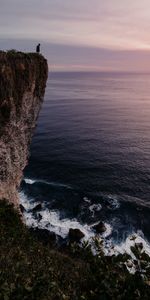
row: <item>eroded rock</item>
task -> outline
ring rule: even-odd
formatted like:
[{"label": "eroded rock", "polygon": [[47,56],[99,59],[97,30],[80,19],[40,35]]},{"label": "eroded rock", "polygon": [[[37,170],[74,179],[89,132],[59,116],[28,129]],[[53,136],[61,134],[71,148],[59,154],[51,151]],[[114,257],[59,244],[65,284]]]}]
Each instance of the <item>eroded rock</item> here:
[{"label": "eroded rock", "polygon": [[33,213],[37,212],[42,209],[42,204],[40,203],[36,205],[32,210]]},{"label": "eroded rock", "polygon": [[105,232],[106,231],[106,227],[104,223],[105,222],[100,221],[99,223],[93,226],[93,228],[97,233],[101,234]]},{"label": "eroded rock", "polygon": [[48,72],[48,67],[47,62],[43,56],[33,53],[24,54],[24,53],[11,51],[7,52],[0,51],[0,199],[5,199],[12,203],[19,208],[19,200],[18,191],[22,177],[22,173],[28,161],[29,152],[29,148],[34,128],[35,128],[37,119],[43,100]]},{"label": "eroded rock", "polygon": [[21,213],[24,213],[25,211],[25,209],[23,205],[21,203],[19,206]]},{"label": "eroded rock", "polygon": [[85,236],[83,232],[79,229],[74,229],[70,228],[69,231],[69,237],[70,241],[73,241],[78,242]]}]

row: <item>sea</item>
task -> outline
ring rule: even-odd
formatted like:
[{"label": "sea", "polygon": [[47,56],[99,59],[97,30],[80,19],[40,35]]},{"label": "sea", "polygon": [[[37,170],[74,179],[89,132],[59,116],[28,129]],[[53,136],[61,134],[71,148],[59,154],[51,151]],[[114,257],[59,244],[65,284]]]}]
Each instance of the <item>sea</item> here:
[{"label": "sea", "polygon": [[[104,242],[109,252],[116,247],[117,251],[128,250],[135,239],[142,242],[150,254],[150,129],[150,74],[111,72],[50,72],[47,83],[45,98],[40,114],[31,146],[29,163],[25,170],[20,192],[20,201],[26,209],[24,216],[27,226],[43,228],[56,233],[59,241],[67,241],[69,228],[79,228],[85,235],[84,240],[91,240],[95,236],[94,225],[101,221],[105,224],[106,230],[100,237]],[[40,203],[42,208],[37,213],[33,212],[33,208]]]}]

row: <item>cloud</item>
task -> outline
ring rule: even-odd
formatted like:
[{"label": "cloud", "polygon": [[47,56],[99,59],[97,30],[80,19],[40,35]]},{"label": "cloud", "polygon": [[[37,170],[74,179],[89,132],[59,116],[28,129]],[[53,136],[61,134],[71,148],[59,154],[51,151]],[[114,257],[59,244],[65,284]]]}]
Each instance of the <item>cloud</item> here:
[{"label": "cloud", "polygon": [[[124,1],[116,0],[50,0],[1,0],[0,17],[0,36],[1,46],[12,45],[21,45],[22,49],[27,49],[29,44],[31,50],[39,40],[43,45],[43,48],[50,62],[62,68],[67,63],[67,67],[74,66],[82,66],[91,68],[98,65],[99,68],[114,68],[115,65],[117,69],[123,67],[127,70],[127,61],[130,62],[130,69],[137,69],[145,67],[146,63],[147,55],[144,50],[150,50],[149,32],[150,32],[150,0],[128,0]],[[148,61],[146,68],[148,70],[149,63]],[[134,50],[143,50],[138,52]],[[7,40],[11,42],[6,43]]]},{"label": "cloud", "polygon": [[150,8],[150,4],[149,0],[128,0],[124,1],[116,0],[82,0],[78,1],[70,0],[25,0],[1,0],[0,21],[0,38],[5,37],[32,38],[38,38],[44,41],[59,43],[63,43],[83,45],[87,45],[95,47],[102,47],[126,49],[145,48],[150,48],[149,38],[150,22],[150,16],[149,12]]}]

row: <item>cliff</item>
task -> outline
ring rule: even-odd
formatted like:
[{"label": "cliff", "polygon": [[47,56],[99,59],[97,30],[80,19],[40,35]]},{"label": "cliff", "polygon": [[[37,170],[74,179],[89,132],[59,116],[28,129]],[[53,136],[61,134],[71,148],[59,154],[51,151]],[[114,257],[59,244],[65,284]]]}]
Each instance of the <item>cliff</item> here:
[{"label": "cliff", "polygon": [[[97,237],[92,243],[92,248],[95,244],[97,254],[94,257],[89,243],[83,243],[83,247],[75,243],[71,243],[65,246],[63,242],[59,249],[49,240],[34,234],[23,223],[17,210],[14,210],[10,202],[17,207],[19,203],[17,191],[22,177],[22,171],[27,163],[29,152],[29,147],[39,111],[43,100],[48,71],[47,62],[41,55],[17,53],[12,51],[7,53],[0,51],[0,200],[0,286],[0,299],[17,300],[21,299],[52,300],[79,300],[114,299],[122,300],[129,299],[131,300],[138,299],[150,300],[150,258],[143,250],[143,246],[140,242],[131,247],[131,251],[134,255],[135,261],[127,254],[120,255],[104,256],[102,240]],[[131,272],[134,264],[135,268],[135,274],[129,274],[128,268]]]},{"label": "cliff", "polygon": [[34,53],[26,53],[12,51],[6,52],[0,51],[0,199],[5,199],[17,206],[18,206],[18,195],[17,190],[21,182],[23,170],[27,164],[31,139],[41,105],[43,100],[48,72],[48,67],[46,59],[41,55]]}]

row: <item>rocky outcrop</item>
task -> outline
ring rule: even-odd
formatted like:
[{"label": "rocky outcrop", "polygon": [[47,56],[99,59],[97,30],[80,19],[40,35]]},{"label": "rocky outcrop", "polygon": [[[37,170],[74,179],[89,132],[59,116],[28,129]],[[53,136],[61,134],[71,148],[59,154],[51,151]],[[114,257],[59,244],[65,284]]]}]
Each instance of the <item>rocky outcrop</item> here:
[{"label": "rocky outcrop", "polygon": [[93,226],[93,228],[97,233],[102,234],[106,231],[106,227],[104,223],[101,221],[100,222]]},{"label": "rocky outcrop", "polygon": [[78,228],[74,229],[70,228],[69,231],[69,240],[72,242],[80,242],[80,240],[84,237],[84,233],[79,229]]},{"label": "rocky outcrop", "polygon": [[20,184],[22,177],[22,173],[27,163],[29,154],[29,148],[33,132],[41,105],[43,100],[48,72],[48,68],[46,59],[42,55],[34,53],[26,53],[28,54],[13,51],[5,52],[0,51],[0,199],[5,199],[17,206],[19,206],[17,190]]}]

